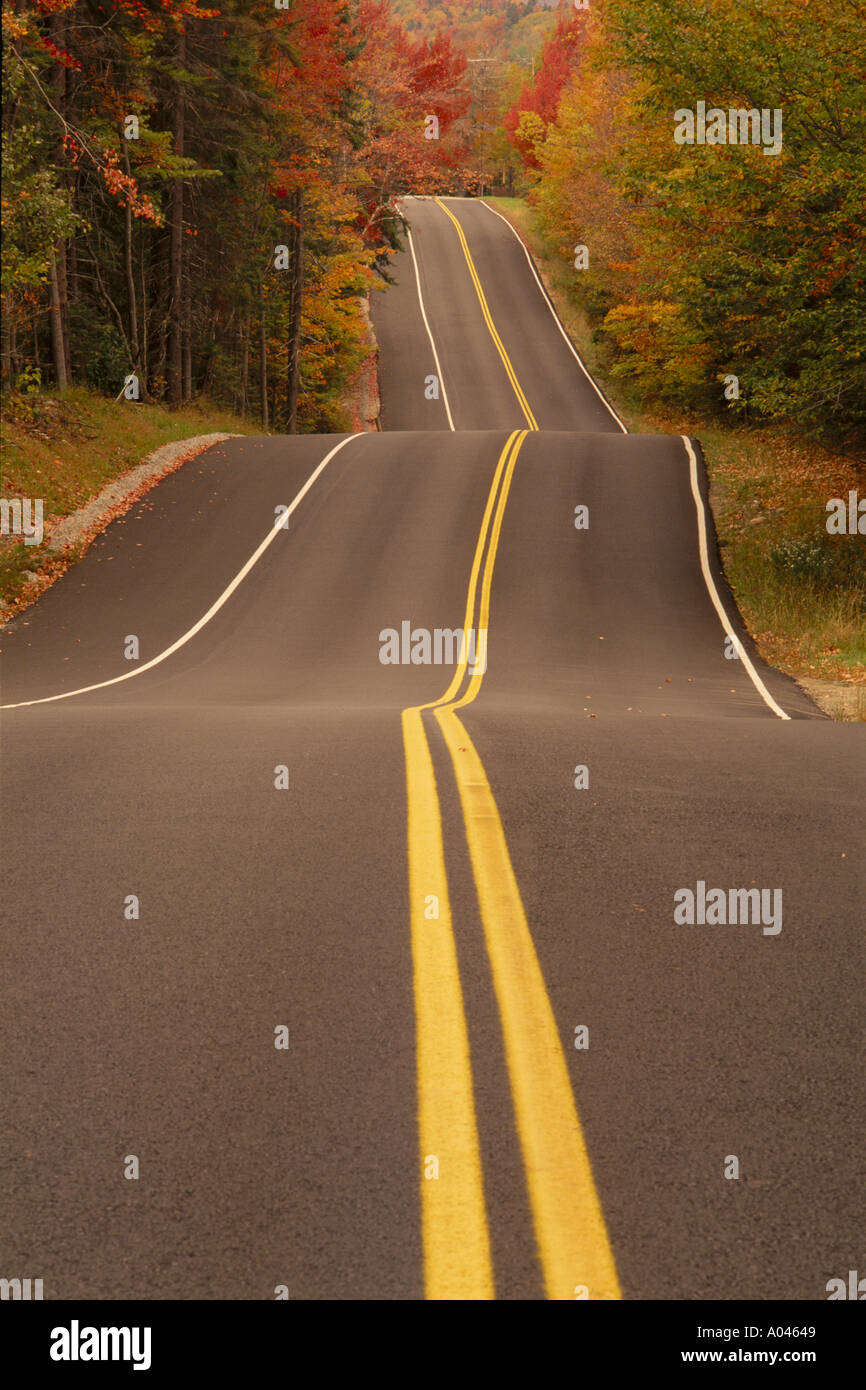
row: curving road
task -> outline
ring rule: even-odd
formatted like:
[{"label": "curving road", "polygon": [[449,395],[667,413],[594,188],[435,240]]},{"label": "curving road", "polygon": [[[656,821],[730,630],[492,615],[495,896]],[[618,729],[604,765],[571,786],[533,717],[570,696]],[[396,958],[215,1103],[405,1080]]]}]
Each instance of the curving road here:
[{"label": "curving road", "polygon": [[[385,433],[353,437],[232,439],[171,475],[95,543],[83,561],[3,632],[3,1121],[0,1275],[43,1278],[46,1298],[269,1299],[283,1285],[291,1298],[826,1299],[826,1281],[858,1267],[862,1226],[863,737],[855,725],[834,725],[753,650],[719,570],[699,446],[678,438],[628,435],[568,344],[512,229],[482,203],[408,199],[412,241],[376,305]],[[675,893],[768,889],[766,916],[736,924],[675,922]]]}]

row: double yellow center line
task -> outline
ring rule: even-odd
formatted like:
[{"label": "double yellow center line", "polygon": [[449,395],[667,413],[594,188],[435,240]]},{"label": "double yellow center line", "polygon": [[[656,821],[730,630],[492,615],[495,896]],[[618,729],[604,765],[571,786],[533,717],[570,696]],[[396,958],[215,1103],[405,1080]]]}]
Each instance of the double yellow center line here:
[{"label": "double yellow center line", "polygon": [[539,426],[523,391],[495,324],[461,224],[440,198],[434,200],[455,226],[486,325],[494,342],[527,424],[531,431],[537,431]]},{"label": "double yellow center line", "polygon": [[494,566],[504,513],[518,456],[529,431],[513,431],[498,460],[478,536],[467,592],[462,659],[446,692],[438,700],[402,711],[407,776],[409,893],[417,1035],[417,1070],[422,1222],[427,1297],[433,1299],[490,1299],[495,1293],[468,1037],[444,855],[440,802],[422,712],[432,710],[448,750],[454,772],[500,1018],[514,1110],[546,1292],[550,1299],[615,1299],[620,1297],[615,1267],[576,1109],[559,1033],[532,940],[497,807],[479,755],[456,711],[474,701],[482,685],[484,660],[469,671],[470,634],[477,614],[475,653],[485,652]]}]

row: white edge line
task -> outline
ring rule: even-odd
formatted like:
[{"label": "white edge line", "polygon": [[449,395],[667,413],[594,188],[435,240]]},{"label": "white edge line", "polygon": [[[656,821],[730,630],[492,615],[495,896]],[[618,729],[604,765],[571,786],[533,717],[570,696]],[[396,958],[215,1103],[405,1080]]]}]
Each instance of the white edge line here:
[{"label": "white edge line", "polygon": [[748,654],[734,634],[730,618],[721,601],[708,562],[707,523],[706,510],[698,484],[697,459],[689,438],[683,434],[682,438],[689,458],[691,486],[698,517],[698,529],[701,567],[705,583],[726,635],[732,637],[739,657],[759,694],[778,717],[787,721],[792,718],[773,699],[755,668]]},{"label": "white edge line", "polygon": [[288,508],[281,516],[255,551],[210,608],[189,630],[153,659],[120,676],[75,690],[33,700],[1,705],[0,709],[12,709],[61,700],[126,681],[160,664],[194,637],[210,620],[227,601],[274,540],[278,532],[286,530],[285,524],[327,465],[345,446],[364,435],[358,434],[349,436],[338,444],[319,464],[298,493]]},{"label": "white edge line", "polygon": [[565,342],[592,387],[606,408],[616,421],[624,433],[628,433],[627,427],[607,400],[580,357],[561,322],[555,307],[538,274],[526,244],[511,222],[483,199],[476,200],[494,215],[504,222],[521,245],[534,278]]},{"label": "white edge line", "polygon": [[442,370],[435,342],[426,312],[422,293],[419,268],[412,237],[411,230],[407,227],[406,231],[414,266],[419,303],[423,319],[432,349],[443,399],[451,431],[456,431],[451,411]]}]

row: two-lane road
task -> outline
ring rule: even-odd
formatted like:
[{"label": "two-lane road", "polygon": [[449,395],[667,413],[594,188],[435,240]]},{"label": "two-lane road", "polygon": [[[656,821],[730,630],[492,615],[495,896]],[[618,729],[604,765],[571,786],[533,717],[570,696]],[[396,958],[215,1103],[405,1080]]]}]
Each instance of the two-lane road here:
[{"label": "two-lane road", "polygon": [[[381,352],[384,433],[350,438],[232,439],[169,477],[95,543],[84,560],[2,633],[3,991],[0,1276],[43,1278],[46,1297],[270,1299],[284,1285],[292,1298],[826,1298],[826,1281],[862,1264],[863,737],[856,726],[834,725],[752,649],[719,571],[699,450],[679,438],[628,436],[569,347],[512,230],[481,203],[409,200],[412,242],[374,308]],[[782,914],[737,924],[675,922],[675,893],[763,889]]]},{"label": "two-lane road", "polygon": [[[373,309],[380,354],[383,427],[388,430],[453,428],[463,430],[511,427],[605,433],[626,431],[624,424],[593,381],[562,328],[525,247],[502,216],[472,199],[405,199],[404,211],[410,222],[407,252],[398,258],[395,287],[374,296]],[[440,385],[438,399],[426,385],[432,374]]]}]

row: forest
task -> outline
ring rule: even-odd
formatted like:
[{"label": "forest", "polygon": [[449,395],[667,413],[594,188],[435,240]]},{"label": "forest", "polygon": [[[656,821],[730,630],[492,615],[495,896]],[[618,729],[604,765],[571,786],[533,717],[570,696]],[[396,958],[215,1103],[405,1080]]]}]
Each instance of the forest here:
[{"label": "forest", "polygon": [[[600,341],[607,367],[637,398],[694,409],[731,412],[743,422],[780,421],[861,451],[866,441],[866,125],[866,6],[859,2],[821,7],[804,0],[753,0],[745,7],[720,0],[604,0],[584,12],[560,14],[531,81],[503,115],[508,137],[521,156],[525,187],[546,238],[568,262],[585,246],[587,265],[575,271],[575,289]],[[784,133],[777,157],[767,157],[760,145],[699,147],[674,141],[676,112],[696,110],[699,103],[725,111],[776,113]]]},{"label": "forest", "polygon": [[[866,154],[866,8],[861,0],[830,8],[796,0],[598,0],[585,9],[533,0],[280,0],[249,6],[230,0],[206,8],[199,0],[6,0],[3,10],[4,237],[2,367],[4,388],[63,390],[67,383],[176,407],[202,397],[278,431],[338,428],[341,393],[370,349],[362,303],[387,280],[388,253],[399,237],[398,195],[415,192],[516,192],[528,198],[547,243],[569,264],[586,247],[573,287],[592,326],[603,369],[636,399],[719,413],[751,423],[778,420],[860,449],[866,428]],[[779,113],[785,134],[777,158],[757,147],[700,149],[674,141],[673,114],[698,105]],[[428,114],[438,118],[440,139],[424,139]]]},{"label": "forest", "polygon": [[573,10],[572,0],[392,0],[392,9],[412,36],[432,37],[439,33],[445,34],[471,58],[486,57],[505,63],[516,62],[530,68],[550,29],[552,12],[567,13]]},{"label": "forest", "polygon": [[[394,204],[396,194],[449,186],[463,154],[455,124],[468,106],[464,57],[447,36],[409,36],[380,0],[285,0],[251,6],[230,0],[208,7],[193,0],[14,0],[3,5],[4,238],[2,367],[4,388],[33,389],[81,384],[106,395],[179,406],[201,396],[258,419],[265,430],[316,431],[338,424],[340,391],[367,350],[361,306],[399,229]],[[439,119],[439,140],[425,139],[425,117],[434,111]]]}]

